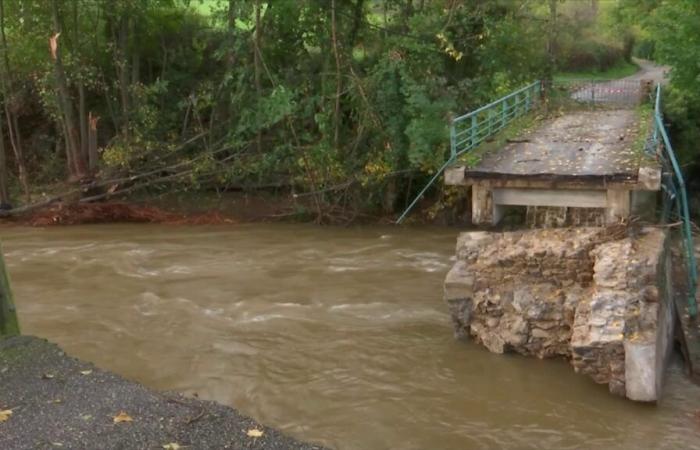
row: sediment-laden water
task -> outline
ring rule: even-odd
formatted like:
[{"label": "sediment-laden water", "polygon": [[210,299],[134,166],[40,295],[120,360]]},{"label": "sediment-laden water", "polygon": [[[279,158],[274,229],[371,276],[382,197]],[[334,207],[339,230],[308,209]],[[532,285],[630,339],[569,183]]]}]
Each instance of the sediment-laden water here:
[{"label": "sediment-laden water", "polygon": [[343,229],[296,225],[253,225],[218,227],[177,227],[146,225],[100,226],[44,229],[5,228],[0,231],[24,333],[48,337],[73,354],[156,389],[177,390],[225,403],[296,437],[341,449],[622,448],[700,448],[700,390],[685,379],[677,362],[671,369],[664,400],[657,406],[642,405],[611,396],[604,387],[574,373],[566,363],[491,354],[475,344],[454,341],[445,305],[441,301],[442,280],[451,263],[457,230],[434,228],[410,229],[371,227]]}]

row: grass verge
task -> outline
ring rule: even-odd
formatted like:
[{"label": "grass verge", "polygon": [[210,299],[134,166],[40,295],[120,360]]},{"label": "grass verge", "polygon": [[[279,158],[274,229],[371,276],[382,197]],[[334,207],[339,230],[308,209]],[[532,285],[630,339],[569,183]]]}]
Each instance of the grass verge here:
[{"label": "grass verge", "polygon": [[593,80],[610,80],[623,78],[635,74],[639,69],[638,65],[626,61],[622,61],[608,70],[604,71],[591,70],[589,71],[565,72],[560,72],[554,75],[554,81],[563,81],[580,79]]}]

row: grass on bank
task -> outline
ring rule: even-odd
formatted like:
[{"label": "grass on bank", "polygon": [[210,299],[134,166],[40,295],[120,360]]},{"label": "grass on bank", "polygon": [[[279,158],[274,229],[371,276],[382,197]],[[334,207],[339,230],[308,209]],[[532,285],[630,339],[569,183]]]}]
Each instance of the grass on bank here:
[{"label": "grass on bank", "polygon": [[554,81],[563,81],[580,79],[593,80],[611,80],[623,78],[635,74],[639,69],[638,65],[626,61],[622,61],[609,69],[605,71],[599,71],[595,70],[571,72],[559,72],[554,75]]}]

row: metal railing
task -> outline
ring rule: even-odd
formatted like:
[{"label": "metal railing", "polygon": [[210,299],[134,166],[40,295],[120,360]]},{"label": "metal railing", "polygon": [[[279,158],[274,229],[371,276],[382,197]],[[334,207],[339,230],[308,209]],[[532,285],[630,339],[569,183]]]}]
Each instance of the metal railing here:
[{"label": "metal railing", "polygon": [[651,82],[647,80],[599,80],[577,79],[565,79],[563,80],[556,80],[545,86],[550,104],[555,106],[572,107],[579,105],[596,108],[634,107],[647,99],[652,87]]},{"label": "metal railing", "polygon": [[453,119],[450,126],[450,158],[442,165],[400,216],[396,222],[399,225],[427,191],[437,180],[448,166],[455,162],[459,156],[475,148],[489,137],[501,130],[512,121],[530,111],[539,102],[541,95],[541,81],[536,81],[499,99],[466,114]]},{"label": "metal railing", "polygon": [[672,215],[681,222],[681,231],[686,259],[688,282],[688,311],[691,317],[695,317],[697,313],[696,293],[697,287],[697,263],[694,250],[691,222],[686,188],[683,176],[665,127],[661,107],[661,86],[659,83],[656,88],[652,134],[650,138],[652,149],[659,149],[659,155],[663,165],[662,188],[663,199],[661,221],[668,222]]},{"label": "metal railing", "polygon": [[525,87],[511,93],[498,100],[452,120],[450,129],[451,137],[451,158],[454,159],[462,154],[467,152],[477,146],[490,136],[504,128],[508,123],[530,111],[540,98],[541,88],[541,81],[536,81]]}]

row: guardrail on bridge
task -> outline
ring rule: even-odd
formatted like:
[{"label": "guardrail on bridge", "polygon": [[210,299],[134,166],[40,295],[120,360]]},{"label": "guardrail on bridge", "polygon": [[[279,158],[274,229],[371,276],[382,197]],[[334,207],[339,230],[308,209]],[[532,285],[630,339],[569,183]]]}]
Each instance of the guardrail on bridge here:
[{"label": "guardrail on bridge", "polygon": [[662,206],[661,221],[665,223],[672,218],[681,222],[681,231],[683,240],[686,263],[688,290],[688,311],[691,317],[695,317],[697,313],[696,295],[697,287],[697,263],[694,250],[691,221],[685,182],[663,121],[663,115],[661,107],[661,96],[662,88],[659,83],[656,88],[653,124],[653,131],[647,148],[651,151],[657,151],[663,165],[662,186],[663,201]]},{"label": "guardrail on bridge", "polygon": [[459,117],[452,119],[450,126],[450,157],[439,169],[400,216],[396,223],[400,224],[408,214],[449,165],[456,161],[459,156],[473,149],[489,137],[501,130],[515,119],[529,112],[539,101],[541,97],[541,81],[536,81],[530,84],[486,105]]}]

